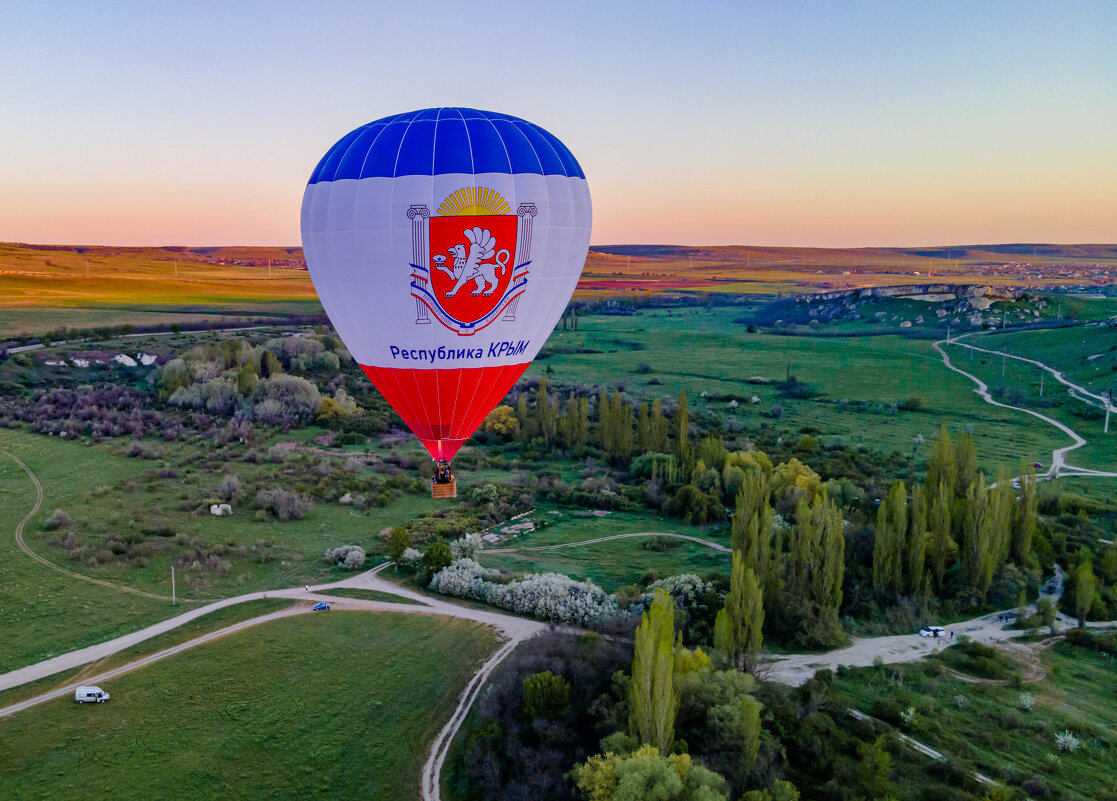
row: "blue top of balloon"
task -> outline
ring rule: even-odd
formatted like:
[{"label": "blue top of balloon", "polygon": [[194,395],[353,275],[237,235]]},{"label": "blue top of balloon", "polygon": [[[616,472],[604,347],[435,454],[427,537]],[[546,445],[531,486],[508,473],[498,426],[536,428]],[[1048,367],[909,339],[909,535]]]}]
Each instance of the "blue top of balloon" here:
[{"label": "blue top of balloon", "polygon": [[539,126],[513,116],[465,108],[434,108],[394,115],[367,124],[347,134],[328,151],[312,173],[309,184],[334,180],[421,175],[500,173],[508,174],[529,173],[584,178],[584,174],[573,155],[557,138]]}]

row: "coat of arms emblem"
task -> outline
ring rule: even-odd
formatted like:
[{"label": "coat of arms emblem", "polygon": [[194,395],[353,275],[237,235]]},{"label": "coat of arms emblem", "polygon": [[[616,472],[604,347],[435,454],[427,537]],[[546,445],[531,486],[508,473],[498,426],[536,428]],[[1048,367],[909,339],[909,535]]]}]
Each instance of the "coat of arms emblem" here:
[{"label": "coat of arms emblem", "polygon": [[429,324],[433,318],[461,336],[472,335],[498,319],[514,320],[519,297],[525,290],[529,273],[532,220],[538,211],[533,203],[521,203],[514,214],[503,196],[490,188],[467,187],[448,195],[433,217],[425,205],[412,205],[407,213],[412,222],[411,294],[416,300],[416,324]]}]

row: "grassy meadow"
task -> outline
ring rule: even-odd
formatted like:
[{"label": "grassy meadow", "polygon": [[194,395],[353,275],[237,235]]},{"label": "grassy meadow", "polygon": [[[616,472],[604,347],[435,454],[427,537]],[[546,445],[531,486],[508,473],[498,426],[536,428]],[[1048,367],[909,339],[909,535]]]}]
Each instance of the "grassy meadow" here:
[{"label": "grassy meadow", "polygon": [[[946,754],[953,766],[975,769],[993,778],[1017,784],[1037,776],[1053,791],[1068,799],[1109,798],[1117,781],[1117,662],[1111,654],[1058,642],[1038,652],[1040,679],[1026,680],[1024,666],[1001,651],[992,664],[1005,675],[991,680],[986,675],[990,661],[964,659],[953,648],[923,663],[851,669],[834,682],[839,697],[852,707],[888,720],[916,739]],[[1056,735],[1068,730],[1083,743],[1076,752],[1062,751],[1055,744]],[[914,709],[914,719],[910,725],[894,718],[900,710]],[[1023,693],[1031,696],[1034,705],[1026,710],[1021,701]]]},{"label": "grassy meadow", "polygon": [[[1000,462],[1016,464],[1023,455],[1032,461],[1049,461],[1051,450],[1063,444],[1063,434],[1028,415],[992,407],[975,395],[971,381],[947,370],[929,340],[890,335],[854,337],[795,337],[746,332],[746,326],[732,322],[741,315],[737,309],[650,309],[631,316],[597,316],[579,319],[579,331],[555,331],[543,353],[528,370],[529,378],[546,374],[552,382],[594,385],[606,374],[635,398],[674,397],[685,388],[692,413],[711,413],[743,431],[769,426],[793,437],[806,428],[822,441],[834,437],[878,451],[912,453],[917,435],[930,442],[943,424],[953,431],[971,429],[985,467],[992,470]],[[819,396],[809,399],[781,398],[775,383],[783,381],[788,372],[817,391]],[[891,411],[892,404],[914,397],[921,401],[918,411]],[[783,411],[777,420],[771,414],[777,403]]]},{"label": "grassy meadow", "polygon": [[88,706],[63,698],[0,721],[0,739],[20,747],[0,749],[0,781],[7,799],[77,798],[102,799],[318,798],[388,800],[417,797],[420,767],[429,744],[467,680],[496,644],[492,630],[460,620],[398,614],[335,611],[282,619],[217,640],[119,678],[104,687],[113,697],[107,704]]}]

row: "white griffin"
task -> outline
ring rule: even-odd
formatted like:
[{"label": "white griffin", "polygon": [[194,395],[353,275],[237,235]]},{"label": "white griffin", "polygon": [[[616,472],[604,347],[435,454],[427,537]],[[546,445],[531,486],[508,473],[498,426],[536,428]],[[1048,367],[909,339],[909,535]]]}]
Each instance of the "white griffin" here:
[{"label": "white griffin", "polygon": [[[455,282],[454,286],[444,295],[448,298],[454,297],[459,290],[471,281],[475,282],[476,287],[470,294],[474,296],[481,294],[488,296],[493,294],[498,286],[497,269],[502,277],[505,273],[509,254],[507,248],[496,252],[496,239],[488,229],[475,227],[462,231],[469,244],[468,251],[464,244],[457,244],[447,249],[454,258],[453,270],[440,263],[435,262],[435,267],[443,272]],[[494,261],[483,263],[487,259],[493,258],[496,253]]]}]

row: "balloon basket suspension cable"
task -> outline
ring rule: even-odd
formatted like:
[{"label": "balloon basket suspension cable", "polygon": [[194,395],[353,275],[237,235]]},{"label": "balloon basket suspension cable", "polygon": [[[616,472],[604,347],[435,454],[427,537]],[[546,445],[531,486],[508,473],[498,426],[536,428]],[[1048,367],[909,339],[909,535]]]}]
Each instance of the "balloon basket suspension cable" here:
[{"label": "balloon basket suspension cable", "polygon": [[436,463],[434,476],[432,478],[432,498],[436,499],[453,498],[457,498],[457,491],[456,480],[452,473],[448,460],[438,460]]}]

